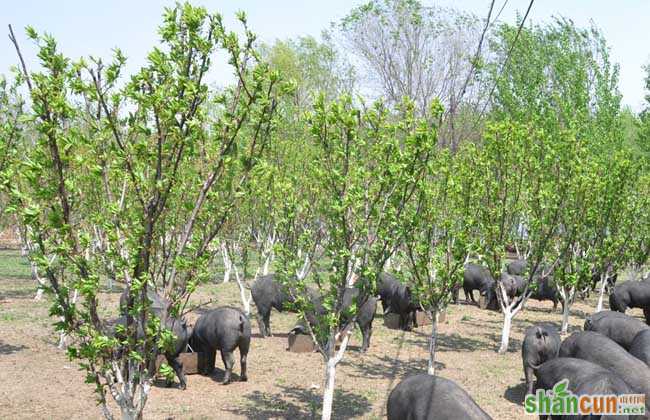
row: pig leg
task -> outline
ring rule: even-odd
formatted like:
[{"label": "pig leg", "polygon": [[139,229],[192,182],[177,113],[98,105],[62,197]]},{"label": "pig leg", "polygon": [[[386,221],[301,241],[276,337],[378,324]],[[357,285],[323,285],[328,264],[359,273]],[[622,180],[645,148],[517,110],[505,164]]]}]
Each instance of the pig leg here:
[{"label": "pig leg", "polygon": [[268,335],[266,327],[264,311],[258,308],[257,319],[259,329],[261,337],[266,338]]},{"label": "pig leg", "polygon": [[240,351],[240,357],[241,373],[240,380],[245,382],[246,380],[247,382],[247,353],[241,352],[241,349]]},{"label": "pig leg", "polygon": [[264,318],[264,323],[266,327],[266,335],[270,337],[272,337],[272,334],[270,326],[270,311],[271,313],[270,309],[266,314]]},{"label": "pig leg", "polygon": [[227,352],[222,350],[221,353],[222,360],[224,364],[225,369],[225,373],[224,378],[222,384],[226,385],[231,382],[231,377],[234,364],[234,359],[233,352]]},{"label": "pig leg", "polygon": [[204,375],[208,375],[211,373],[210,366],[210,360],[212,360],[212,366],[214,366],[214,351],[211,358],[210,356],[211,350],[204,348],[200,350],[195,349],[195,351],[199,351],[198,356],[198,369],[200,374]]},{"label": "pig leg", "polygon": [[650,306],[648,306],[643,309],[643,310],[646,322],[646,324],[650,325]]},{"label": "pig leg", "polygon": [[533,371],[532,367],[527,364],[524,361],[524,371],[527,388],[527,394],[531,394],[533,393],[534,385],[534,378]]},{"label": "pig leg", "polygon": [[362,326],[363,325],[359,324],[359,328],[361,329],[363,338],[361,350],[364,354],[368,350],[371,336],[372,332],[372,320],[371,322],[367,324]]},{"label": "pig leg", "polygon": [[407,313],[400,314],[400,328],[404,331],[411,331],[411,325],[410,312],[405,312]]},{"label": "pig leg", "polygon": [[166,356],[168,363],[174,370],[176,374],[179,379],[181,389],[186,390],[186,379],[185,375],[183,371],[183,367],[182,363],[179,358],[175,358]]},{"label": "pig leg", "polygon": [[240,361],[241,371],[240,380],[245,382],[247,379],[247,356],[250,346],[250,337],[243,336],[238,344],[240,353]]},{"label": "pig leg", "polygon": [[215,366],[216,350],[212,349],[207,352],[206,357],[206,364],[205,368],[206,370],[206,374],[209,375],[213,373],[214,371]]}]

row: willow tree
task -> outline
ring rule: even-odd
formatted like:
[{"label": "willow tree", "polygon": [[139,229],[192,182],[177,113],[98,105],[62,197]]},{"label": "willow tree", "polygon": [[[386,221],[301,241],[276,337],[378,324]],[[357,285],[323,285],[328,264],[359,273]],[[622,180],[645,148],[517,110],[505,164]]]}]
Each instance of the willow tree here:
[{"label": "willow tree", "polygon": [[[94,384],[105,417],[113,418],[106,400],[110,394],[120,407],[122,418],[141,418],[153,379],[156,356],[173,341],[172,333],[162,327],[169,316],[180,316],[184,304],[200,282],[208,278],[209,247],[244,192],[251,168],[269,141],[276,96],[284,88],[277,75],[259,60],[253,45],[256,37],[247,28],[244,14],[237,15],[244,28],[244,38],[226,30],[219,15],[185,4],[166,10],[159,30],[161,45],[152,49],[143,68],[122,83],[125,59],[118,49],[108,65],[96,58],[73,61],[61,54],[54,39],[27,27],[27,35],[36,43],[41,69],[33,71],[27,68],[12,32],[21,67],[19,79],[29,92],[31,109],[21,118],[31,124],[36,132],[35,145],[3,172],[2,187],[11,196],[11,209],[30,230],[36,248],[32,256],[47,279],[53,299],[51,314],[62,317],[55,327],[73,338],[67,354],[80,361],[88,383]],[[128,291],[125,328],[118,338],[105,329],[100,310],[99,284],[111,275]],[[226,54],[236,83],[207,102],[211,96],[205,76],[212,70],[215,52]],[[170,302],[158,317],[150,315],[147,291],[156,291]],[[104,251],[92,245],[97,236],[108,245]],[[0,145],[12,140],[3,135]],[[216,112],[206,112],[209,105]]]}]

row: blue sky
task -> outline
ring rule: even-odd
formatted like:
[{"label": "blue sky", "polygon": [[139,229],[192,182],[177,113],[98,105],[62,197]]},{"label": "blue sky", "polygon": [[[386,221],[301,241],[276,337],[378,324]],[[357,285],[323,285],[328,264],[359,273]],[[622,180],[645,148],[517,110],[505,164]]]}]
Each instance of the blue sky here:
[{"label": "blue sky", "polygon": [[[13,25],[30,66],[34,67],[34,51],[24,37],[24,27],[32,24],[39,32],[46,31],[54,35],[65,53],[74,58],[91,54],[108,58],[113,47],[120,47],[127,56],[132,69],[142,64],[149,48],[157,42],[156,28],[159,22],[162,9],[165,5],[173,5],[175,1],[155,0],[142,1],[136,0],[83,1],[79,0],[24,0],[3,3],[0,20],[3,32],[7,32],[7,24]],[[620,88],[623,94],[623,102],[638,111],[641,107],[643,98],[643,65],[650,61],[650,35],[647,30],[650,19],[650,0],[620,0],[616,2],[604,0],[536,0],[529,18],[534,22],[546,21],[555,14],[570,18],[580,26],[587,26],[593,20],[603,31],[612,49],[612,59],[621,65]],[[358,0],[297,1],[279,0],[248,0],[230,1],[196,0],[194,4],[201,4],[211,10],[221,12],[232,29],[236,29],[234,22],[235,10],[247,11],[250,28],[263,40],[268,42],[308,34],[316,36],[333,21],[340,19],[355,5],[364,3]],[[437,4],[472,11],[482,18],[487,14],[490,0],[439,0]],[[3,41],[0,47],[0,73],[6,73],[16,60],[12,45],[6,37],[2,37]],[[509,0],[501,16],[502,20],[513,22],[517,11],[523,14],[528,4],[528,0]],[[214,82],[220,83],[230,78],[227,74],[216,74]],[[496,8],[500,8],[504,0],[496,0]],[[425,5],[433,3],[424,0]]]}]

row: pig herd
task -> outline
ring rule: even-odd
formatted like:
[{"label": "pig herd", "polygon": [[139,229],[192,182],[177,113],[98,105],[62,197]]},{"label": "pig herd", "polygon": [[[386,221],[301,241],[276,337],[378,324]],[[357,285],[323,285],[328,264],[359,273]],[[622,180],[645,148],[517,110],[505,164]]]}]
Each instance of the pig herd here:
[{"label": "pig herd", "polygon": [[[564,379],[569,379],[569,390],[576,394],[650,394],[650,279],[629,281],[613,286],[609,297],[611,311],[598,312],[586,318],[583,331],[573,333],[562,341],[554,325],[546,323],[531,326],[526,330],[522,346],[522,360],[527,394],[535,393],[538,389],[551,390],[555,384]],[[235,350],[239,350],[241,371],[238,379],[247,381],[247,359],[251,338],[250,319],[238,308],[222,307],[205,312],[191,329],[183,320],[167,317],[166,326],[173,331],[177,341],[175,347],[163,354],[177,375],[184,390],[186,382],[178,355],[188,346],[200,355],[199,372],[208,375],[214,370],[216,350],[220,351],[225,370],[224,385],[232,380]],[[486,419],[490,418],[463,388],[443,377],[421,374],[408,377],[392,389],[387,402],[388,419]],[[377,295],[364,294],[354,287],[346,288],[342,301],[341,328],[350,326],[352,320],[360,328],[363,338],[362,353],[369,349],[377,303],[381,302],[384,315],[392,313],[399,316],[399,327],[407,331],[415,324],[417,311],[422,309],[410,289],[390,273],[380,273],[377,283]],[[293,296],[272,274],[257,278],[251,287],[251,295],[257,309],[257,321],[261,337],[271,336],[271,310],[292,310]],[[478,303],[473,292],[478,291],[481,308],[498,310],[495,281],[486,268],[469,262],[465,267],[462,285],[453,291],[452,298],[456,303],[461,286],[467,302]],[[519,296],[527,286],[523,275],[526,271],[526,260],[518,260],[509,264],[501,279],[510,297]],[[555,309],[560,299],[551,278],[533,275],[536,284],[532,298],[552,301]],[[306,317],[307,323],[314,325],[325,310],[316,291],[308,288],[305,292],[312,307]],[[623,313],[630,308],[641,308],[644,312],[646,323]],[[155,314],[166,302],[153,292],[149,297]],[[292,331],[306,333],[306,325],[300,324]],[[353,318],[349,309],[356,303],[358,307]],[[126,322],[123,315],[114,324]],[[120,305],[125,305],[123,294]]]}]

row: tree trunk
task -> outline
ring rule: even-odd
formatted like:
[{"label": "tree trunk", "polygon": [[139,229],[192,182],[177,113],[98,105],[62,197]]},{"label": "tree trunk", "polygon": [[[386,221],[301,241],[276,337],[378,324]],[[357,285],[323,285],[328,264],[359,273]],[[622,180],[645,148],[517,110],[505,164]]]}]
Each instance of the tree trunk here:
[{"label": "tree trunk", "polygon": [[504,318],[502,333],[501,345],[498,351],[498,353],[502,354],[508,351],[509,342],[509,338],[511,327],[513,315],[512,311],[508,307],[503,308]]},{"label": "tree trunk", "polygon": [[604,295],[605,290],[608,276],[604,273],[602,274],[601,275],[601,281],[597,306],[595,312],[599,312],[602,311],[603,307]]},{"label": "tree trunk", "polygon": [[[66,342],[67,336],[66,332],[61,332],[60,334],[58,348],[61,349],[65,349],[67,346]],[[74,293],[72,300],[72,304],[73,306],[76,302],[78,297],[78,290],[76,289],[75,288]],[[62,322],[64,320],[62,316],[61,318]]]},{"label": "tree trunk", "polygon": [[435,360],[437,333],[438,312],[439,311],[435,310],[428,313],[432,321],[432,326],[430,339],[429,344],[429,352],[428,375],[435,375]]},{"label": "tree trunk", "polygon": [[249,291],[247,298],[246,293],[246,287],[239,274],[239,272],[236,266],[234,266],[234,272],[237,283],[240,291],[240,295],[244,309],[245,315],[249,316],[251,311],[251,307],[250,303],[252,299],[252,295]]},{"label": "tree trunk", "polygon": [[327,420],[331,419],[333,406],[333,401],[335,384],[336,364],[335,359],[329,359],[326,364],[325,377],[325,385],[323,397],[322,420]]},{"label": "tree trunk", "polygon": [[229,282],[231,273],[232,271],[232,262],[227,248],[225,243],[221,243],[221,251],[223,260],[224,268],[224,272],[223,283],[225,283]]},{"label": "tree trunk", "polygon": [[32,279],[37,282],[37,290],[33,300],[40,301],[43,295],[43,289],[46,285],[46,282],[42,279],[38,273],[38,268],[35,262],[34,262],[29,258],[33,248],[33,245],[29,242],[27,228],[23,231],[20,227],[15,228],[21,243],[20,253],[21,251],[21,257],[29,259]]},{"label": "tree trunk", "polygon": [[571,303],[569,299],[567,299],[562,302],[563,304],[563,312],[561,328],[560,334],[562,335],[566,335],[568,331],[568,327]]},{"label": "tree trunk", "polygon": [[271,261],[272,263],[273,257],[273,253],[271,253],[267,255],[264,262],[262,273],[264,275],[268,275],[270,266]]},{"label": "tree trunk", "polygon": [[389,257],[388,257],[385,263],[384,267],[384,271],[386,272],[390,272],[392,267],[392,256],[391,256]]},{"label": "tree trunk", "polygon": [[325,380],[325,384],[323,396],[322,416],[322,420],[330,420],[332,416],[336,369],[337,365],[342,359],[348,344],[350,336],[350,331],[346,329],[347,330],[342,331],[342,338],[338,350],[334,356],[337,339],[335,335],[331,335],[324,353],[326,359]]},{"label": "tree trunk", "polygon": [[39,276],[38,271],[36,264],[32,261],[30,261],[31,273],[32,277],[37,283],[38,284],[37,289],[36,296],[35,294],[34,300],[39,301],[41,300],[44,290],[44,288],[46,285],[45,281]]},{"label": "tree trunk", "polygon": [[121,412],[121,416],[122,420],[141,420],[142,418],[142,413],[140,412],[136,409],[132,407],[120,406]]},{"label": "tree trunk", "polygon": [[[143,416],[143,411],[146,404],[151,387],[151,379],[144,378],[139,375],[134,364],[129,363],[128,378],[123,377],[119,370],[115,370],[117,383],[113,383],[109,388],[112,396],[120,409],[120,415],[123,420],[142,420]],[[107,418],[112,420],[113,417],[106,407],[104,414]],[[120,369],[114,363],[114,369]]]}]

